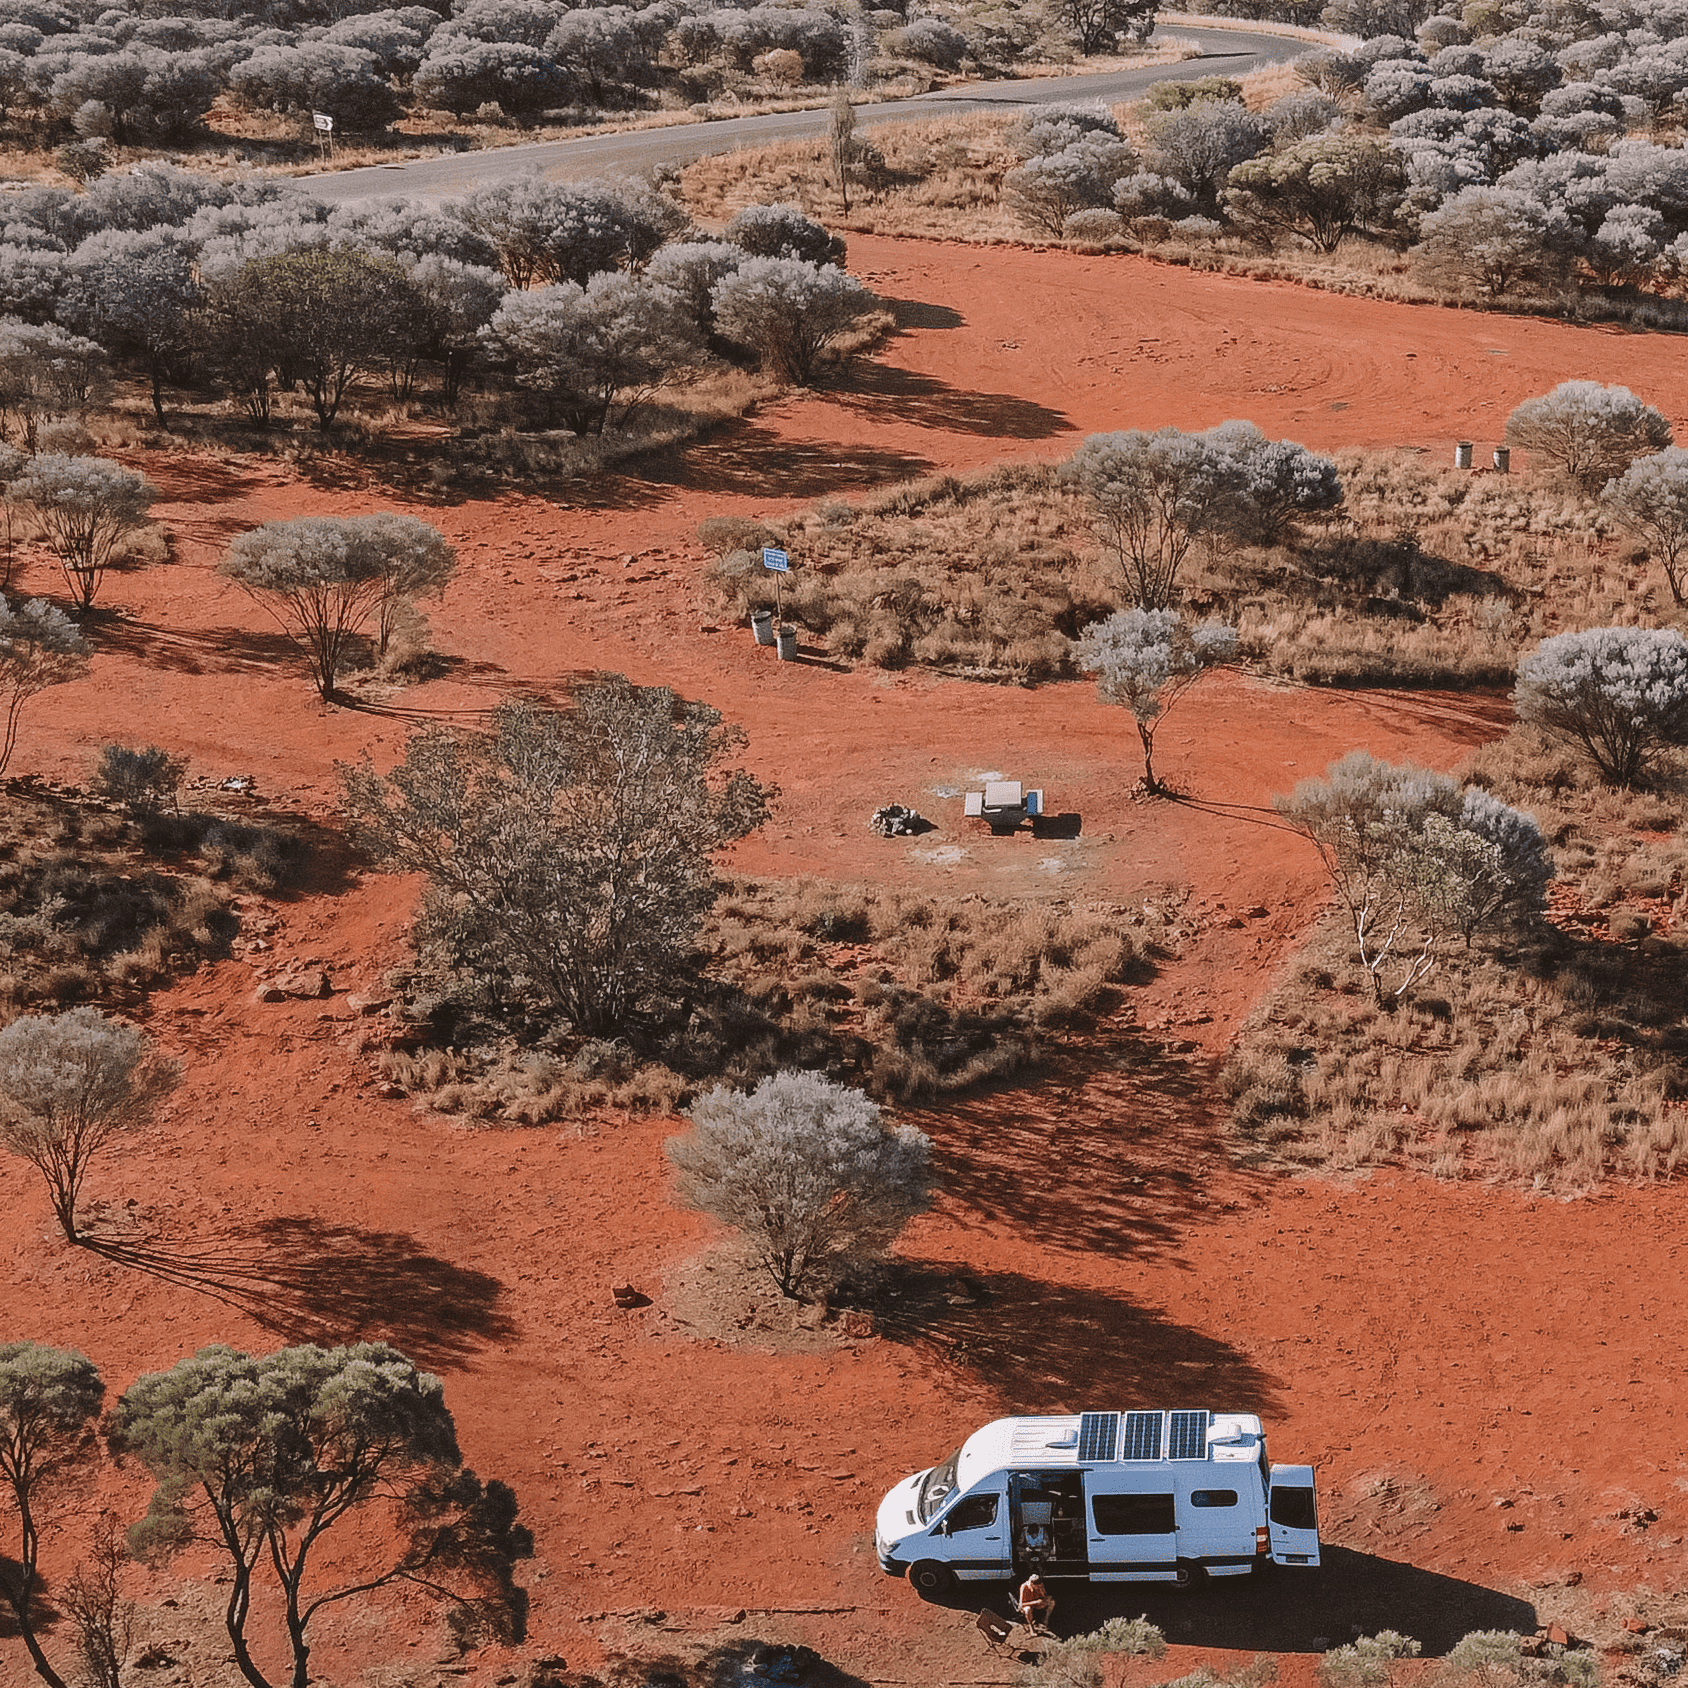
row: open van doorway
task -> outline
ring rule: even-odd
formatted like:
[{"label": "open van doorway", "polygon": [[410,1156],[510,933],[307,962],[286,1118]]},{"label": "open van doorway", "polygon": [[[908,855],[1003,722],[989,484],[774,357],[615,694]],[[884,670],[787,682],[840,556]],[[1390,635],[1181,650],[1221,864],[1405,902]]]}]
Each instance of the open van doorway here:
[{"label": "open van doorway", "polygon": [[1069,1470],[1053,1472],[1016,1472],[1011,1475],[1009,1487],[1014,1573],[1019,1577],[1034,1569],[1045,1577],[1086,1577],[1090,1573],[1082,1473]]}]

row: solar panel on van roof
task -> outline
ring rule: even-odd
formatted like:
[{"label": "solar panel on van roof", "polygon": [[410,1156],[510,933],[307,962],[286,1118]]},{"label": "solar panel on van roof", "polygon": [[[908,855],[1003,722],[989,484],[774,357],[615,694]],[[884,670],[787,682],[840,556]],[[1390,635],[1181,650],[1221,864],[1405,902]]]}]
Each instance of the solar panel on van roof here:
[{"label": "solar panel on van roof", "polygon": [[1080,1463],[1111,1461],[1115,1460],[1121,1414],[1115,1412],[1081,1414],[1077,1458]]},{"label": "solar panel on van roof", "polygon": [[1159,1412],[1136,1411],[1125,1414],[1124,1445],[1120,1458],[1127,1460],[1154,1460],[1160,1457],[1163,1414]]},{"label": "solar panel on van roof", "polygon": [[1198,1460],[1207,1458],[1206,1438],[1210,1415],[1206,1410],[1186,1410],[1170,1412],[1169,1458],[1173,1460]]}]

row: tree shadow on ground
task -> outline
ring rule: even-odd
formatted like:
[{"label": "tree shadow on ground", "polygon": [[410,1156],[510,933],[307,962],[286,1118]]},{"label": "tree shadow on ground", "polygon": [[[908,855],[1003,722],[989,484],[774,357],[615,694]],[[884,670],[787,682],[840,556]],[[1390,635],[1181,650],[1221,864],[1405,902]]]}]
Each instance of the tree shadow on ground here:
[{"label": "tree shadow on ground", "polygon": [[835,404],[873,420],[887,415],[906,425],[991,438],[1035,440],[1075,430],[1062,413],[1021,397],[955,388],[934,377],[882,363],[852,365],[824,395]]},{"label": "tree shadow on ground", "polygon": [[946,330],[964,326],[966,319],[952,307],[925,301],[900,299],[881,296],[881,303],[892,312],[898,332],[914,328]]},{"label": "tree shadow on ground", "polygon": [[775,429],[750,420],[735,420],[719,427],[706,438],[687,445],[667,448],[630,461],[630,475],[646,488],[671,487],[728,495],[812,498],[852,488],[866,489],[891,481],[921,478],[933,470],[932,460],[905,452],[872,446],[850,446],[827,440],[792,440]]},{"label": "tree shadow on ground", "polygon": [[103,617],[93,630],[97,649],[130,657],[152,668],[192,675],[233,673],[259,668],[273,668],[284,665],[298,674],[302,684],[310,685],[304,656],[296,642],[282,632],[227,626],[190,630],[156,625],[134,617]]},{"label": "tree shadow on ground", "polygon": [[1148,1038],[1111,1025],[1103,1038],[1048,1051],[1044,1080],[1036,1089],[1010,1088],[958,1098],[918,1123],[934,1140],[935,1164],[954,1222],[965,1230],[975,1223],[1007,1223],[1035,1232],[1042,1248],[1084,1255],[1182,1258],[1189,1220],[1214,1213],[1213,1173],[1225,1169],[1227,1201],[1257,1201],[1272,1187],[1269,1178],[1231,1170],[1229,1115],[1206,1061],[1175,1056]]},{"label": "tree shadow on ground", "polygon": [[1011,1411],[1073,1411],[1098,1402],[1155,1401],[1209,1401],[1227,1410],[1271,1412],[1275,1389],[1269,1377],[1230,1344],[1186,1328],[1106,1291],[1054,1283],[1012,1272],[960,1274],[941,1264],[913,1262],[881,1280],[871,1298],[885,1338],[927,1349],[1001,1394],[1011,1387]]},{"label": "tree shadow on ground", "polygon": [[505,1287],[490,1275],[430,1255],[409,1235],[332,1224],[313,1217],[295,1216],[263,1220],[247,1236],[208,1240],[202,1247],[185,1248],[88,1236],[86,1246],[113,1263],[147,1273],[229,1305],[286,1342],[331,1345],[368,1340],[390,1342],[421,1364],[462,1367],[484,1345],[509,1343],[519,1333],[504,1307]]},{"label": "tree shadow on ground", "polygon": [[[1537,1628],[1537,1614],[1530,1602],[1484,1586],[1401,1562],[1326,1544],[1318,1571],[1277,1568],[1262,1576],[1211,1581],[1205,1588],[1188,1594],[1157,1584],[1108,1585],[1056,1580],[1052,1589],[1058,1605],[1050,1628],[1062,1639],[1093,1631],[1110,1618],[1146,1616],[1173,1644],[1276,1653],[1316,1653],[1389,1628],[1419,1640],[1427,1657],[1444,1656],[1464,1635],[1477,1630],[1507,1630],[1528,1635]],[[941,1603],[958,1610],[988,1607],[1007,1616],[1011,1611],[1011,1592],[1005,1583],[963,1586]]]}]

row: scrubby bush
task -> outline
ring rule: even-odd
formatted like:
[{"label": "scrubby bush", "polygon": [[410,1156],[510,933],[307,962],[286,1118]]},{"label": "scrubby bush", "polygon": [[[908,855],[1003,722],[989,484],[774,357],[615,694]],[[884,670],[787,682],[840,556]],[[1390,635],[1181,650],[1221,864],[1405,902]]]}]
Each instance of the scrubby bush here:
[{"label": "scrubby bush", "polygon": [[489,359],[508,370],[516,384],[542,395],[555,418],[579,435],[601,434],[619,397],[622,420],[698,355],[697,333],[677,294],[641,278],[609,273],[593,275],[584,287],[572,282],[506,295],[479,337]]},{"label": "scrubby bush", "polygon": [[102,746],[94,777],[94,788],[104,797],[140,814],[154,813],[167,801],[173,802],[187,767],[187,759],[174,757],[161,747],[131,748],[112,743]]},{"label": "scrubby bush", "polygon": [[1543,396],[1525,400],[1507,417],[1505,440],[1554,465],[1585,491],[1595,493],[1609,480],[1624,473],[1634,460],[1671,444],[1671,427],[1666,418],[1623,386],[1569,380]]},{"label": "scrubby bush", "polygon": [[1234,659],[1237,643],[1236,627],[1213,620],[1192,626],[1174,610],[1138,608],[1118,613],[1087,628],[1072,647],[1077,666],[1096,675],[1102,701],[1125,707],[1133,714],[1144,754],[1143,788],[1153,796],[1164,791],[1153,766],[1154,737],[1160,721],[1186,691],[1210,669]]},{"label": "scrubby bush", "polygon": [[1663,567],[1675,604],[1684,604],[1684,582],[1688,572],[1688,450],[1671,445],[1653,455],[1639,458],[1620,476],[1608,482],[1601,498],[1620,524],[1648,547]]},{"label": "scrubby bush", "polygon": [[740,1231],[783,1294],[793,1298],[837,1272],[845,1261],[880,1255],[929,1200],[930,1141],[912,1126],[885,1127],[878,1106],[865,1095],[812,1072],[785,1071],[765,1078],[747,1095],[718,1087],[699,1098],[689,1111],[692,1133],[669,1141],[668,1154],[677,1169],[683,1200]]},{"label": "scrubby bush", "polygon": [[55,1216],[68,1243],[82,1242],[76,1223],[76,1204],[89,1167],[119,1134],[145,1123],[169,1076],[166,1068],[145,1069],[146,1046],[139,1032],[84,1006],[55,1016],[22,1016],[0,1032],[0,1147],[32,1164],[46,1183]]},{"label": "scrubby bush", "polygon": [[763,368],[796,385],[810,381],[822,353],[859,321],[872,305],[872,294],[855,278],[831,264],[821,265],[797,259],[751,257],[716,285],[711,296],[718,331],[756,356]]},{"label": "scrubby bush", "polygon": [[350,646],[375,614],[386,631],[395,606],[440,590],[453,572],[454,554],[438,531],[414,517],[379,514],[347,518],[315,517],[269,523],[236,536],[218,572],[263,604],[305,656],[316,688],[325,701],[334,697],[336,681]]},{"label": "scrubby bush", "polygon": [[1200,206],[1212,211],[1217,205],[1220,191],[1233,168],[1265,151],[1272,142],[1271,127],[1265,118],[1233,102],[1206,101],[1178,110],[1155,114],[1146,120],[1145,129],[1155,150],[1153,168],[1183,185]]},{"label": "scrubby bush", "polygon": [[1421,220],[1422,242],[1414,251],[1420,268],[1429,274],[1496,299],[1523,284],[1538,292],[1550,292],[1563,283],[1574,250],[1575,232],[1565,211],[1522,190],[1503,186],[1474,186],[1459,190]]},{"label": "scrubby bush", "polygon": [[716,240],[678,241],[662,246],[645,267],[644,278],[651,286],[664,289],[675,297],[698,332],[707,336],[714,329],[713,292],[718,283],[734,272],[745,259],[744,249],[736,244]]},{"label": "scrubby bush", "polygon": [[74,621],[45,600],[28,600],[15,609],[0,599],[0,698],[5,710],[4,736],[0,743],[0,776],[9,765],[16,743],[23,706],[47,688],[76,679],[87,669],[87,648]]},{"label": "scrubby bush", "polygon": [[1320,1662],[1319,1675],[1323,1688],[1386,1688],[1395,1678],[1400,1660],[1418,1658],[1422,1650],[1420,1642],[1391,1630],[1384,1630],[1372,1636],[1361,1636],[1352,1643],[1328,1650]]},{"label": "scrubby bush", "polygon": [[87,611],[120,544],[144,525],[158,491],[144,476],[105,459],[48,453],[34,457],[11,485],[11,497],[30,506],[42,524],[76,605]]},{"label": "scrubby bush", "polygon": [[763,823],[768,795],[754,779],[724,764],[743,740],[713,709],[613,676],[579,690],[567,714],[507,703],[494,714],[491,734],[427,730],[412,737],[400,766],[383,778],[367,763],[341,769],[347,811],[362,841],[381,862],[429,877],[414,941],[499,1008],[566,1022],[583,1035],[619,1035],[693,988],[696,935],[717,893],[713,855]]},{"label": "scrubby bush", "polygon": [[26,452],[35,453],[42,423],[49,417],[68,415],[84,407],[105,382],[107,355],[97,343],[71,334],[55,324],[36,326],[12,319],[0,319],[0,433],[15,431]]},{"label": "scrubby bush", "polygon": [[1210,438],[1166,428],[1151,434],[1136,430],[1091,436],[1062,469],[1063,477],[1080,486],[1092,501],[1098,535],[1116,560],[1130,603],[1141,610],[1163,610],[1170,606],[1184,562],[1198,538],[1221,531],[1232,518],[1242,485],[1242,470],[1233,456]]},{"label": "scrubby bush", "polygon": [[230,87],[237,97],[254,107],[282,112],[322,112],[331,116],[340,130],[358,132],[380,129],[397,116],[400,108],[395,92],[371,52],[327,41],[315,41],[296,46],[260,46],[230,71]]},{"label": "scrubby bush", "polygon": [[1068,218],[1082,211],[1112,207],[1115,182],[1136,172],[1137,155],[1127,142],[1095,131],[1071,143],[1060,152],[1032,155],[1003,178],[1002,191],[1006,204],[1031,227],[1049,235],[1061,236]]},{"label": "scrubby bush", "polygon": [[155,417],[164,426],[163,386],[167,379],[180,376],[199,335],[196,313],[203,297],[195,271],[195,255],[176,228],[157,227],[144,231],[109,230],[96,233],[79,246],[69,262],[59,314],[67,324],[85,332],[112,354],[132,357],[142,365],[150,381]]},{"label": "scrubby bush", "polygon": [[[1439,946],[1457,935],[1469,944],[1478,933],[1517,925],[1539,916],[1552,870],[1545,840],[1535,819],[1476,789],[1464,793],[1451,777],[1410,765],[1391,765],[1358,750],[1332,764],[1324,779],[1302,781],[1274,806],[1317,850],[1348,917],[1356,953],[1368,976],[1378,1008],[1394,1007],[1437,964]],[[1397,977],[1391,986],[1384,975],[1392,968]]]},{"label": "scrubby bush", "polygon": [[815,265],[843,265],[846,253],[845,243],[808,217],[794,204],[749,205],[733,216],[723,231],[723,239],[753,257],[800,260]]},{"label": "scrubby bush", "polygon": [[1520,719],[1534,724],[1553,737],[1584,751],[1607,782],[1628,787],[1641,782],[1660,749],[1688,741],[1688,644],[1675,630],[1605,627],[1548,638],[1520,661],[1513,701]]},{"label": "scrubby bush", "polygon": [[415,74],[412,86],[420,102],[464,116],[492,103],[510,113],[526,113],[553,105],[566,89],[566,77],[553,56],[541,46],[514,41],[483,41],[436,38]]},{"label": "scrubby bush", "polygon": [[1251,544],[1283,544],[1300,517],[1331,512],[1342,502],[1343,490],[1336,463],[1294,442],[1269,440],[1253,423],[1232,420],[1207,431],[1204,437],[1228,455],[1239,470],[1238,507],[1232,520],[1233,530]]},{"label": "scrubby bush", "polygon": [[489,243],[513,290],[566,280],[583,286],[596,274],[642,263],[675,231],[675,207],[634,184],[594,181],[553,183],[533,173],[485,186],[451,207],[457,217]]}]

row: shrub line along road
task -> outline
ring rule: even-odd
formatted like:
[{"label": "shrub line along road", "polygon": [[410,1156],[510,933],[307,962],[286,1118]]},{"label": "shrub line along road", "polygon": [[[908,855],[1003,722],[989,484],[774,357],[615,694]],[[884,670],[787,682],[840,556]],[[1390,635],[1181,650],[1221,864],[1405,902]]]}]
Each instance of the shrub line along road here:
[{"label": "shrub line along road", "polygon": [[[752,146],[825,134],[830,114],[822,107],[802,111],[750,116],[452,154],[395,165],[370,167],[297,178],[298,186],[327,203],[350,204],[397,196],[437,202],[535,169],[554,179],[592,177],[606,172],[628,174]],[[1110,104],[1141,96],[1154,82],[1216,75],[1241,76],[1312,50],[1314,42],[1272,34],[1176,26],[1159,33],[1193,41],[1203,49],[1201,58],[1139,69],[963,85],[925,95],[859,107],[856,120],[863,131],[892,122],[923,121],[979,110],[1073,100],[1099,100]]]}]

